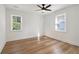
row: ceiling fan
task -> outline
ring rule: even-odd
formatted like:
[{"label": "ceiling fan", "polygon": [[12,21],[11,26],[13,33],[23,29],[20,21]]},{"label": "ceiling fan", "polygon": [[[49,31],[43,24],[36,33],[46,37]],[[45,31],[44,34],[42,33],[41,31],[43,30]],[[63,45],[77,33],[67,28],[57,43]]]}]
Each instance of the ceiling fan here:
[{"label": "ceiling fan", "polygon": [[51,9],[47,9],[52,5],[50,4],[46,6],[46,4],[41,4],[43,5],[36,5],[40,8],[42,9],[38,10],[35,11],[39,11],[42,10],[47,11],[53,11]]}]

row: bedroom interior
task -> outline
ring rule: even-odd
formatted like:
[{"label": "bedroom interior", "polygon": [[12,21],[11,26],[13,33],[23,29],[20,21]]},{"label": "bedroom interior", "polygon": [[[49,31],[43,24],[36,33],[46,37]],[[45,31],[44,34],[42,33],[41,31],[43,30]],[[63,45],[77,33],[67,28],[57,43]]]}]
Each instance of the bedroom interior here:
[{"label": "bedroom interior", "polygon": [[79,5],[77,4],[0,4],[0,29],[1,27],[0,32],[0,53],[3,54],[79,54],[79,30],[78,26],[79,22],[78,24],[79,14]]}]

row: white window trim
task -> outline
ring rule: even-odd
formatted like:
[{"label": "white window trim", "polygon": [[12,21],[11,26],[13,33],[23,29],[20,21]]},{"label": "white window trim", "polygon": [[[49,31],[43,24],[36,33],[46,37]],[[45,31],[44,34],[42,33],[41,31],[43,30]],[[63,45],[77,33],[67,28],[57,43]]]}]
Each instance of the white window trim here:
[{"label": "white window trim", "polygon": [[[22,29],[22,16],[18,15],[11,15],[11,31],[21,31]],[[13,30],[13,26],[12,28],[13,22],[13,16],[16,16],[21,17],[21,29],[19,30]]]},{"label": "white window trim", "polygon": [[[66,32],[66,13],[61,13],[63,14],[60,14],[55,17],[55,31],[64,32]],[[65,27],[64,31],[60,30],[56,28],[57,27],[57,23],[58,19],[56,19],[60,16],[63,16],[64,15]]]}]

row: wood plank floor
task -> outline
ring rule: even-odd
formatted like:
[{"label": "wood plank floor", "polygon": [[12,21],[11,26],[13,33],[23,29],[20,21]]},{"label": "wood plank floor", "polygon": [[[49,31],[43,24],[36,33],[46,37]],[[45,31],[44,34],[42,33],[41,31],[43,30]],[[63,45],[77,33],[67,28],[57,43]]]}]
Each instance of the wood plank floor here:
[{"label": "wood plank floor", "polygon": [[32,38],[20,40],[13,41],[7,42],[2,52],[2,54],[79,54],[79,47],[77,46],[72,45],[67,43],[56,40],[45,36],[41,37],[40,36],[40,41],[36,38]]}]

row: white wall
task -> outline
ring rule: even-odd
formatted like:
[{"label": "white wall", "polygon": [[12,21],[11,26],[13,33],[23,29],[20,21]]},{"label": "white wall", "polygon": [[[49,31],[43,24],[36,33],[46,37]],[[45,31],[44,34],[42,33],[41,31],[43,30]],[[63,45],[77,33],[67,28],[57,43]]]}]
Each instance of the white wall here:
[{"label": "white wall", "polygon": [[[78,32],[79,29],[78,24],[79,26],[78,22],[79,22],[78,18],[79,20],[79,5],[73,5],[73,6],[59,10],[47,15],[42,15],[44,16],[34,13],[30,13],[26,12],[26,13],[23,12],[10,9],[7,9],[6,12],[7,21],[6,22],[6,28],[7,36],[6,34],[7,38],[7,41],[11,41],[25,38],[33,37],[38,35],[38,31],[39,33],[39,34],[43,35],[44,34],[48,36],[62,41],[70,43],[74,45],[78,45],[79,47],[79,30]],[[67,19],[67,32],[63,33],[64,32],[56,32],[55,29],[55,16],[59,14],[63,14],[61,13],[66,13],[67,17],[66,15]],[[18,31],[18,32],[11,31],[11,15],[21,15],[23,18],[23,26],[22,31]]]},{"label": "white wall", "polygon": [[6,42],[4,41],[6,41],[5,38],[5,33],[6,35],[5,30],[5,9],[3,5],[0,5],[0,54]]},{"label": "white wall", "polygon": [[[41,15],[34,13],[23,12],[11,9],[8,9],[7,7],[6,12],[6,18],[7,16],[6,26],[7,30],[6,28],[7,36],[6,34],[7,38],[7,41],[11,41],[20,39],[32,37],[36,37],[38,34],[38,32],[41,36],[43,33],[43,25],[42,27],[43,23],[42,15]],[[23,20],[21,21],[23,21],[22,26],[22,31],[15,31],[17,32],[11,31],[11,15],[18,15],[22,16]]]},{"label": "white wall", "polygon": [[[73,6],[63,9],[56,11],[55,12],[48,15],[44,15],[45,27],[45,35],[49,36],[49,37],[53,38],[66,42],[70,43],[74,45],[78,45],[79,47],[79,5],[73,5]],[[59,14],[63,14],[61,13],[66,13],[67,21],[67,32],[59,32],[55,31],[55,16]]]}]

